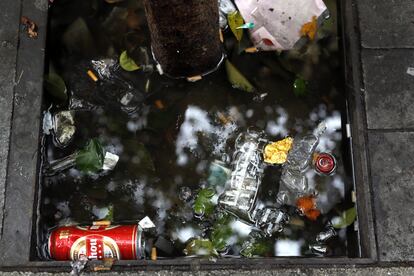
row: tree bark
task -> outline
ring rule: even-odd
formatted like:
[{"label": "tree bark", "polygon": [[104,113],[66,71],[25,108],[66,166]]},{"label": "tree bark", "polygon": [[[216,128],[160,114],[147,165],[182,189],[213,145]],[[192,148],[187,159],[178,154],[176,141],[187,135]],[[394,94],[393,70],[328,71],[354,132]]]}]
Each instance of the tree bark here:
[{"label": "tree bark", "polygon": [[172,77],[187,77],[201,75],[215,69],[222,58],[222,51],[219,36],[219,9],[217,0],[144,0],[145,8],[152,41],[152,50],[155,58],[160,65],[165,74]]}]

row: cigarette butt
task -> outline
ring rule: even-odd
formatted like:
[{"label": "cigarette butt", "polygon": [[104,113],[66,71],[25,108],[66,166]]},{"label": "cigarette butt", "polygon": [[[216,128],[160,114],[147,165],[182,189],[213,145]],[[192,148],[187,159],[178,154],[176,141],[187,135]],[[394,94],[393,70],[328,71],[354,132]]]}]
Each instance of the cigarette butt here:
[{"label": "cigarette butt", "polygon": [[156,247],[152,247],[151,254],[151,259],[152,261],[156,261],[157,259],[157,251]]},{"label": "cigarette butt", "polygon": [[202,76],[201,75],[197,75],[195,76],[189,77],[188,76],[187,81],[191,82],[195,82],[201,80],[202,78]]},{"label": "cigarette butt", "polygon": [[156,100],[155,102],[155,106],[159,109],[164,109],[165,106],[164,105],[162,101],[160,100]]},{"label": "cigarette butt", "polygon": [[93,226],[107,226],[111,225],[111,221],[103,220],[105,221],[95,221],[93,222]]},{"label": "cigarette butt", "polygon": [[246,48],[245,51],[247,53],[254,53],[258,52],[258,49],[255,47],[249,47],[251,48]]},{"label": "cigarette butt", "polygon": [[95,82],[99,81],[98,80],[98,77],[94,74],[95,73],[90,70],[88,70],[87,73],[90,78]]},{"label": "cigarette butt", "polygon": [[221,29],[219,29],[219,34],[220,40],[223,44],[224,42],[224,38],[223,33]]}]

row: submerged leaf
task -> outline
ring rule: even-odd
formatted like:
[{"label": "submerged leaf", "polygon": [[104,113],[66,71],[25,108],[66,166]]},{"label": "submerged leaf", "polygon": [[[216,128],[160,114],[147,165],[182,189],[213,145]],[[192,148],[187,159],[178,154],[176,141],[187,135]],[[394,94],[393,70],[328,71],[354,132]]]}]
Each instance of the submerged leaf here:
[{"label": "submerged leaf", "polygon": [[294,82],[293,86],[294,90],[294,94],[297,96],[304,96],[306,94],[307,88],[307,83],[304,79],[300,78],[297,78]]},{"label": "submerged leaf", "polygon": [[269,240],[253,238],[255,239],[247,241],[243,244],[242,249],[240,253],[242,256],[250,258],[254,256],[263,256],[270,255],[272,251],[273,245],[273,243],[268,241]]},{"label": "submerged leaf", "polygon": [[225,62],[228,78],[233,87],[236,88],[240,89],[247,92],[254,92],[255,90],[254,86],[245,78],[242,74],[230,61],[226,60],[226,64]]},{"label": "submerged leaf", "polygon": [[351,208],[347,210],[342,213],[341,217],[337,217],[339,218],[335,220],[333,220],[333,224],[334,228],[345,228],[349,226],[356,220],[357,216],[356,208],[354,207]]},{"label": "submerged leaf", "polygon": [[233,234],[233,231],[230,225],[234,220],[235,219],[231,216],[227,214],[226,214],[217,220],[213,227],[213,230],[211,236],[211,240],[215,249],[218,251],[224,251],[227,247],[229,245],[228,243],[230,239]]},{"label": "submerged leaf", "polygon": [[147,149],[145,145],[142,143],[138,143],[136,146],[135,150],[134,148],[135,155],[138,161],[139,168],[145,170],[151,171],[155,171],[155,167],[150,153]]},{"label": "submerged leaf", "polygon": [[114,217],[114,208],[113,204],[110,204],[108,207],[108,212],[106,216],[101,220],[105,221],[109,221],[112,222]]},{"label": "submerged leaf", "polygon": [[194,203],[194,207],[193,208],[195,213],[200,216],[209,215],[213,214],[214,208],[214,204],[211,199],[215,195],[215,191],[207,188],[208,189],[203,189],[199,191],[196,199]]},{"label": "submerged leaf", "polygon": [[68,97],[67,94],[67,88],[63,79],[58,75],[54,73],[49,73],[51,74],[46,75],[44,81],[45,88],[48,93],[55,98],[62,101],[66,101]]},{"label": "submerged leaf", "polygon": [[212,242],[210,241],[211,240],[198,238],[199,239],[194,239],[189,242],[184,250],[184,253],[189,256],[218,256],[218,254],[214,247]]},{"label": "submerged leaf", "polygon": [[79,170],[87,173],[90,172],[96,172],[102,169],[103,164],[104,160],[104,151],[100,142],[96,139],[91,139],[84,149],[80,150],[77,155],[75,160],[76,166]]},{"label": "submerged leaf", "polygon": [[120,66],[126,71],[135,71],[139,69],[140,67],[136,64],[134,60],[127,55],[127,51],[123,51],[120,56],[119,63],[120,61]]},{"label": "submerged leaf", "polygon": [[230,27],[230,28],[238,41],[242,41],[241,40],[243,36],[243,29],[242,29],[238,27],[243,26],[244,22],[243,18],[239,12],[238,11],[234,11],[234,12],[228,14],[228,23]]}]

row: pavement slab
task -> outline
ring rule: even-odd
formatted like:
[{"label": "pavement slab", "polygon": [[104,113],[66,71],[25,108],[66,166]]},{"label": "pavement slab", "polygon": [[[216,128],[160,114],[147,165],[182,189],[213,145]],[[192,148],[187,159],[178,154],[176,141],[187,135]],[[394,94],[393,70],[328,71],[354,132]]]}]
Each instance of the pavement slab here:
[{"label": "pavement slab", "polygon": [[361,37],[361,43],[363,47],[370,48],[410,48],[414,47],[414,8],[413,1],[401,0],[360,0],[356,2],[358,6]]},{"label": "pavement slab", "polygon": [[390,133],[369,133],[369,147],[371,163],[372,185],[373,194],[379,256],[380,261],[392,262],[401,261],[414,261],[414,191],[414,165],[413,161],[414,151],[414,133],[410,132],[394,132]]},{"label": "pavement slab", "polygon": [[[130,272],[125,272],[121,273],[117,272],[108,272],[104,274],[100,273],[82,273],[83,276],[97,276],[101,275],[122,276],[189,276],[193,275],[202,276],[213,276],[217,275],[230,276],[248,276],[252,275],[269,276],[277,275],[278,276],[346,276],[350,275],[357,276],[365,276],[369,275],[382,276],[393,276],[397,275],[402,276],[410,276],[414,275],[414,267],[388,267],[383,268],[379,267],[371,267],[357,268],[349,267],[347,268],[311,268],[283,269],[283,268],[276,270],[228,270],[206,271],[191,271],[187,272],[177,271],[152,271]],[[59,276],[66,276],[70,273],[44,273],[22,272],[0,272],[0,276],[50,276],[54,275]]]},{"label": "pavement slab", "polygon": [[365,86],[365,93],[367,120],[368,129],[393,129],[414,128],[414,49],[396,49],[392,50],[362,50],[362,62]]},{"label": "pavement slab", "polygon": [[2,0],[0,3],[0,9],[1,13],[0,20],[0,239],[2,232],[2,227],[4,204],[5,186],[10,136],[12,111],[13,106],[14,90],[15,84],[18,80],[18,76],[16,76],[16,63],[20,15],[20,1],[10,0]]}]

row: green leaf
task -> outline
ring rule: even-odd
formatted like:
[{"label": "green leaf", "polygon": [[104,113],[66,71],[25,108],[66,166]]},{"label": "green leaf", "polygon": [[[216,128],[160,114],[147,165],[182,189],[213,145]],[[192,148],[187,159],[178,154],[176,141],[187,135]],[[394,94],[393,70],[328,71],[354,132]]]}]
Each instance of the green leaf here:
[{"label": "green leaf", "polygon": [[58,75],[54,73],[49,73],[49,74],[45,76],[44,81],[45,88],[48,93],[55,98],[61,101],[66,101],[68,97],[67,94],[67,88],[63,79]]},{"label": "green leaf", "polygon": [[240,253],[242,256],[250,258],[254,256],[264,256],[269,254],[272,250],[273,243],[270,242],[262,239],[263,240],[248,241],[243,244],[243,247]]},{"label": "green leaf", "polygon": [[104,151],[100,142],[96,139],[91,139],[84,149],[79,151],[76,157],[75,164],[76,162],[76,168],[86,173],[91,173],[96,172],[102,169],[104,158]]},{"label": "green leaf", "polygon": [[114,213],[114,208],[113,204],[110,204],[108,207],[108,213],[103,219],[103,221],[111,221],[112,223],[113,219]]},{"label": "green leaf", "polygon": [[294,90],[294,94],[297,96],[304,96],[306,94],[307,90],[307,83],[304,79],[300,78],[297,78],[294,82],[293,86]]},{"label": "green leaf", "polygon": [[142,169],[150,171],[155,171],[155,167],[150,153],[147,149],[145,145],[142,143],[138,143],[136,146],[135,152],[135,156],[137,157],[139,161],[138,166],[139,164],[140,169]]},{"label": "green leaf", "polygon": [[121,67],[126,71],[135,71],[139,69],[140,67],[136,64],[134,60],[132,59],[127,55],[127,51],[123,51],[120,56],[119,62]]},{"label": "green leaf", "polygon": [[238,11],[234,11],[234,12],[228,14],[228,21],[230,28],[238,41],[242,41],[241,40],[243,36],[243,29],[241,29],[238,27],[243,26],[244,22],[243,18],[239,12]]},{"label": "green leaf", "polygon": [[228,242],[233,234],[233,231],[230,225],[234,220],[234,219],[231,215],[226,214],[216,221],[213,227],[213,230],[211,236],[211,240],[215,249],[219,251],[224,251],[229,244],[228,243]]},{"label": "green leaf", "polygon": [[207,216],[212,214],[214,210],[214,206],[215,206],[211,199],[215,195],[215,191],[207,188],[208,189],[203,189],[199,191],[193,207],[194,211],[197,215],[202,216],[207,215]]},{"label": "green leaf", "polygon": [[347,210],[342,213],[341,217],[336,217],[338,218],[333,219],[333,226],[336,228],[345,228],[349,226],[356,220],[357,216],[356,208],[354,207],[351,208]]},{"label": "green leaf", "polygon": [[213,245],[211,241],[207,239],[203,239],[199,238],[198,239],[194,239],[189,242],[184,250],[184,254],[191,256],[218,256],[218,254]]},{"label": "green leaf", "polygon": [[233,87],[247,92],[254,92],[255,90],[254,86],[242,75],[242,73],[229,61],[227,59],[225,64],[229,82],[231,83]]}]

